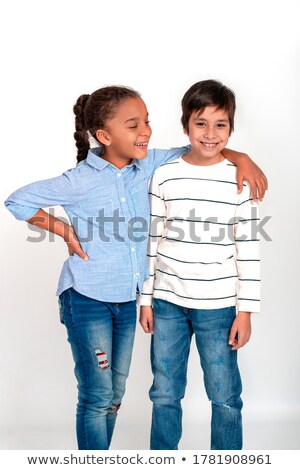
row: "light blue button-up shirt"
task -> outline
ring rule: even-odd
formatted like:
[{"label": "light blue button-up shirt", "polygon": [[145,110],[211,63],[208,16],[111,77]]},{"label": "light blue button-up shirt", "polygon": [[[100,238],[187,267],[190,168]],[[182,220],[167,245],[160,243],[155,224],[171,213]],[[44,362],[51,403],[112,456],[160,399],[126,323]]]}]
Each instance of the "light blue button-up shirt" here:
[{"label": "light blue button-up shirt", "polygon": [[141,292],[144,280],[148,277],[147,247],[149,216],[148,182],[156,168],[163,163],[176,158],[188,152],[190,147],[184,147],[165,150],[149,150],[146,158],[142,160],[133,160],[131,164],[119,169],[101,158],[101,148],[95,148],[89,151],[87,158],[76,166],[57,177],[33,183],[19,189],[9,196],[5,203],[6,207],[20,220],[28,220],[41,208],[61,205],[68,215],[70,222],[74,227],[83,249],[89,255],[89,261],[84,261],[77,255],[70,256],[64,263],[58,283],[57,295],[72,287],[81,294],[97,300],[111,302],[124,302],[136,299],[137,290]]}]

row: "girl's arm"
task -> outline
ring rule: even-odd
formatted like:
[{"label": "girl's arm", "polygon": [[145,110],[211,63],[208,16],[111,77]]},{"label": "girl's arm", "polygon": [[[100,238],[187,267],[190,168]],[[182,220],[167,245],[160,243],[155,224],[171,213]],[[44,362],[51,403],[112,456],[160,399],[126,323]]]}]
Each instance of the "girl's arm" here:
[{"label": "girl's arm", "polygon": [[223,156],[231,162],[237,166],[237,177],[238,193],[241,193],[243,186],[243,180],[248,181],[251,189],[251,193],[254,201],[261,200],[263,199],[265,192],[268,188],[268,181],[266,177],[259,167],[253,162],[247,154],[242,153],[232,150],[225,148],[222,152]]},{"label": "girl's arm", "polygon": [[72,226],[64,222],[58,218],[53,216],[42,209],[39,209],[35,214],[35,215],[28,219],[27,222],[33,225],[46,230],[55,234],[63,238],[67,244],[70,256],[77,254],[81,258],[86,261],[88,260],[88,256],[82,249],[75,232]]}]

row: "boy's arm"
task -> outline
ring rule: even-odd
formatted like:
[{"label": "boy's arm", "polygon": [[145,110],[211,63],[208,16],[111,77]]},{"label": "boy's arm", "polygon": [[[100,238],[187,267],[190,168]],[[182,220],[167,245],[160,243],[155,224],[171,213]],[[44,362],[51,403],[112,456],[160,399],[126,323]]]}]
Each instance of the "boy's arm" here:
[{"label": "boy's arm", "polygon": [[151,221],[149,229],[148,249],[149,265],[149,278],[144,283],[140,297],[138,299],[138,304],[149,308],[141,309],[140,322],[145,332],[152,332],[153,328],[152,307],[154,284],[157,259],[157,251],[159,244],[162,239],[163,232],[165,228],[165,205],[160,193],[160,188],[155,175],[154,175],[151,182],[149,191],[150,197],[151,216]]},{"label": "boy's arm", "polygon": [[74,229],[71,225],[67,224],[58,218],[53,216],[42,209],[39,209],[34,216],[28,219],[27,222],[33,225],[53,233],[63,238],[67,244],[70,257],[71,255],[76,254],[84,260],[88,261],[88,256],[82,249],[75,232]]},{"label": "boy's arm", "polygon": [[258,228],[259,219],[257,203],[254,203],[250,197],[250,191],[248,185],[243,189],[236,214],[238,222],[235,231],[236,257],[236,261],[239,280],[237,307],[238,313],[232,325],[229,337],[228,343],[232,346],[232,350],[236,350],[242,347],[249,341],[251,333],[251,312],[259,312],[260,308],[260,270],[259,237]]},{"label": "boy's arm", "polygon": [[238,193],[241,193],[243,186],[243,182],[244,180],[248,181],[251,189],[251,193],[254,201],[261,200],[263,199],[265,192],[268,188],[268,182],[266,177],[259,167],[253,162],[247,154],[242,153],[229,149],[225,148],[222,152],[223,156],[231,162],[237,166],[237,175]]}]

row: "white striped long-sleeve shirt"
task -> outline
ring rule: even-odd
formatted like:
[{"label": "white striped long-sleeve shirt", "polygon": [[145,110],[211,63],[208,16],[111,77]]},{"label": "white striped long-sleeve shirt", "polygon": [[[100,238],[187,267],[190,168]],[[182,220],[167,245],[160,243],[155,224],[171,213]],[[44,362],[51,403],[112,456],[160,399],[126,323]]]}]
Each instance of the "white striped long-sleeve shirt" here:
[{"label": "white striped long-sleeve shirt", "polygon": [[144,283],[139,305],[152,305],[153,296],[188,308],[205,309],[215,309],[235,305],[239,311],[259,312],[260,281],[259,240],[257,226],[259,221],[257,204],[251,199],[249,186],[245,182],[242,193],[237,194],[236,167],[226,159],[219,163],[207,166],[197,166],[187,163],[181,158],[161,166],[153,176],[150,187],[151,209],[151,219],[148,249],[150,278]]}]

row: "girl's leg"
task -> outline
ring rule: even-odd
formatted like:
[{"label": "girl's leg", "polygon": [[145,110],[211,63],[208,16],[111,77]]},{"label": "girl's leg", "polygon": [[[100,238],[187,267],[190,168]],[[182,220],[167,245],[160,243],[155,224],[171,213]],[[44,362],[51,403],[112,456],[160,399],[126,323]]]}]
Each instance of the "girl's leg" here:
[{"label": "girl's leg", "polygon": [[176,450],[182,433],[182,417],[181,400],[185,394],[187,365],[189,353],[191,337],[192,333],[190,323],[184,308],[166,301],[155,299],[154,304],[154,333],[152,337],[151,350],[151,362],[154,379],[153,384],[150,390],[150,398],[153,404],[151,435],[151,449],[158,450],[164,449],[169,450]]},{"label": "girl's leg", "polygon": [[134,301],[123,303],[113,304],[114,307],[112,311],[113,325],[112,358],[112,362],[111,366],[112,372],[113,394],[112,406],[109,410],[107,416],[107,433],[108,445],[110,445],[118,410],[121,405],[122,398],[125,392],[126,380],[128,376],[131,361],[134,338],[135,334],[136,320],[136,302]]},{"label": "girl's leg", "polygon": [[235,306],[226,308],[209,310],[191,310],[191,319],[202,366],[206,391],[208,397],[212,404],[211,437],[211,449],[216,450],[234,450],[242,448],[242,419],[241,414],[242,404],[241,395],[242,387],[240,375],[237,363],[237,351],[232,351],[228,343],[229,334],[231,326],[236,314]]},{"label": "girl's leg", "polygon": [[107,416],[114,408],[113,371],[112,365],[113,347],[113,316],[114,304],[105,303],[94,300],[80,294],[72,289],[68,289],[60,296],[61,314],[61,320],[66,326],[75,364],[75,373],[78,383],[77,428],[77,436],[79,449],[91,449],[103,450],[108,449],[112,431],[111,427],[108,423]]}]

